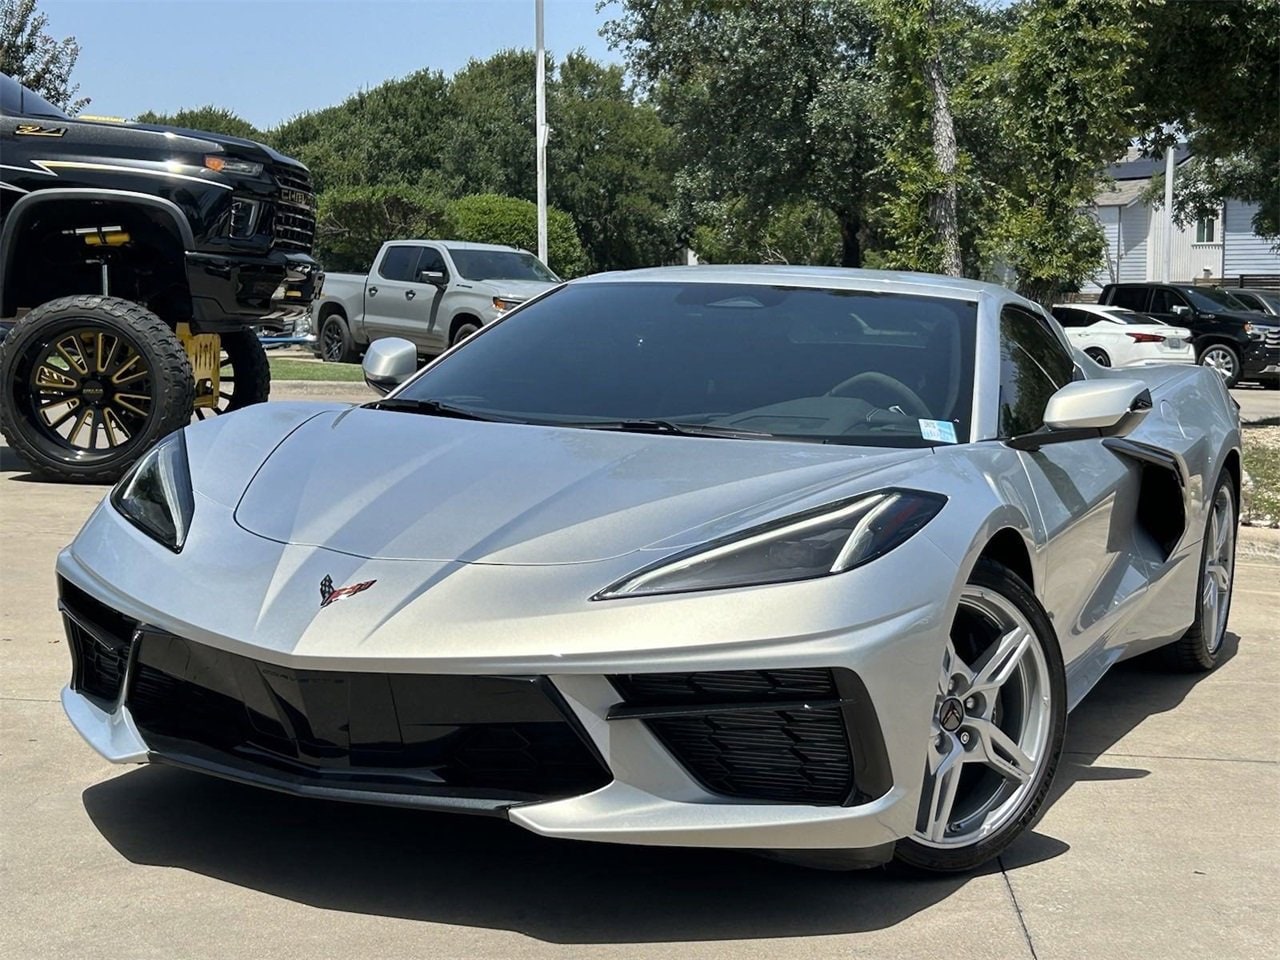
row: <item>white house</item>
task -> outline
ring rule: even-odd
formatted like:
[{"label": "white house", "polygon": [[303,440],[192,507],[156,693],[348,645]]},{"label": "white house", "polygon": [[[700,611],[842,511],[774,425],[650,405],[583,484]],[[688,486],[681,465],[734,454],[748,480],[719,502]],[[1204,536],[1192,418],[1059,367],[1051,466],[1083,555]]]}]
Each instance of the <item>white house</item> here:
[{"label": "white house", "polygon": [[[1095,215],[1103,228],[1107,244],[1106,263],[1082,291],[1095,292],[1105,283],[1125,281],[1157,281],[1163,279],[1165,221],[1162,207],[1152,207],[1141,198],[1153,176],[1164,172],[1164,159],[1143,158],[1134,147],[1123,160],[1107,169],[1114,184],[1095,198]],[[1215,279],[1229,285],[1237,283],[1242,276],[1280,276],[1280,257],[1269,240],[1255,234],[1251,223],[1257,205],[1229,199],[1212,217],[1203,218],[1183,228],[1173,225],[1170,281],[1182,283]],[[1187,148],[1179,147],[1174,158],[1179,167],[1191,157]]]}]

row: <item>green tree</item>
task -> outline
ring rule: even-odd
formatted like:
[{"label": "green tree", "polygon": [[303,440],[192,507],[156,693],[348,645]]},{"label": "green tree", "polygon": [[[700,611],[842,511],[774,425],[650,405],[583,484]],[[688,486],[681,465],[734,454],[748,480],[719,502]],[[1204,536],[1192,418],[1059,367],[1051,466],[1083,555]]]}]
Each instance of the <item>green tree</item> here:
[{"label": "green tree", "polygon": [[439,175],[440,159],[448,133],[451,110],[446,81],[441,72],[424,70],[356,94],[337,106],[295,117],[266,133],[271,145],[308,165],[318,188],[372,185],[419,185],[434,190],[443,187]]},{"label": "green tree", "polygon": [[[537,209],[534,203],[518,198],[493,194],[484,194],[464,197],[448,203],[445,210],[450,235],[455,239],[471,242],[505,244],[533,251],[537,250]],[[586,271],[587,261],[571,217],[563,211],[553,207],[548,209],[548,264],[560,277],[571,278]]]},{"label": "green tree", "polygon": [[331,271],[364,272],[369,269],[381,244],[390,239],[438,237],[446,232],[445,202],[436,194],[420,188],[400,186],[363,186],[333,187],[319,195],[317,215],[317,257]]},{"label": "green tree", "polygon": [[[483,60],[473,59],[453,76],[448,86],[449,120],[440,160],[442,172],[451,189],[460,194],[501,194],[533,200],[536,192],[534,57],[533,51],[508,49]],[[549,88],[554,82],[554,63],[549,70]]]},{"label": "green tree", "polygon": [[264,140],[264,134],[255,128],[251,123],[229,109],[210,104],[201,107],[180,110],[172,114],[159,114],[152,111],[145,112],[136,118],[139,122],[217,133],[258,141]]},{"label": "green tree", "polygon": [[81,48],[73,36],[57,40],[47,32],[47,15],[37,11],[36,0],[0,0],[0,71],[42,96],[46,100],[73,115],[90,102],[88,98],[76,98],[80,85],[71,83],[71,75]]},{"label": "green tree", "polygon": [[1147,132],[1146,143],[1157,153],[1178,137],[1186,137],[1197,160],[1180,171],[1176,213],[1185,220],[1205,212],[1230,197],[1259,204],[1253,227],[1260,235],[1280,238],[1280,0],[1218,0],[1198,3],[1179,2],[1149,3],[1142,7],[1138,24],[1148,44],[1141,69],[1132,78],[1140,128]]},{"label": "green tree", "polygon": [[997,187],[989,231],[983,241],[989,261],[1002,261],[1017,271],[1019,292],[1043,303],[1086,280],[1101,262],[1104,245],[1101,229],[1089,210],[1103,182],[1103,165],[1121,154],[1137,131],[1132,78],[1146,66],[1140,62],[1143,49],[1136,16],[1140,5],[1129,0],[1028,0],[1017,9],[1018,25],[1008,37],[1004,56],[987,72],[975,95],[985,96],[997,113],[1005,160],[993,156],[987,176]]},{"label": "green tree", "polygon": [[879,136],[873,47],[875,32],[865,0],[616,0],[622,13],[605,28],[610,40],[625,51],[629,64],[677,132],[678,157],[690,183],[704,184],[712,191],[697,200],[729,200],[740,197],[759,210],[806,200],[826,206],[836,216],[842,235],[841,263],[855,267],[862,261],[861,234],[872,186],[871,173],[878,161]]},{"label": "green tree", "polygon": [[839,260],[842,241],[839,222],[828,208],[812,201],[800,201],[763,211],[740,199],[699,204],[698,224],[692,234],[692,247],[702,261],[714,263],[830,264]]}]

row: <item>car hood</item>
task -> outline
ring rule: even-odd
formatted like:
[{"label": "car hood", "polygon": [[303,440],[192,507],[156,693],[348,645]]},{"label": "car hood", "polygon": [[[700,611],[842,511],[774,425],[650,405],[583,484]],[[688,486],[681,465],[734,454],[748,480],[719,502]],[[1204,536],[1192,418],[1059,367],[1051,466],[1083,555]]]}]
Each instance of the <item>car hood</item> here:
[{"label": "car hood", "polygon": [[874,480],[890,482],[931,451],[855,447],[787,442],[699,438],[468,421],[356,407],[346,411],[326,411],[302,423],[277,446],[250,481],[235,509],[236,522],[250,533],[279,542],[320,547],[370,559],[454,561],[501,564],[561,564],[604,560],[647,548],[676,549],[863,489]]},{"label": "car hood", "polygon": [[550,288],[559,285],[555,282],[523,280],[488,279],[481,281],[475,281],[476,286],[492,291],[495,296],[500,296],[523,300],[529,299],[542,293]]}]

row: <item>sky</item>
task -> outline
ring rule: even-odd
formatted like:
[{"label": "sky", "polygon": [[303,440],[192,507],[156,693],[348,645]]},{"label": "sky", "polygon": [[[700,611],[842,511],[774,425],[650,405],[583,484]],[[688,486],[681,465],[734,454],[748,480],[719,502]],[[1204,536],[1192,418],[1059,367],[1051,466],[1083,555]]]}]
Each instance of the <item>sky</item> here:
[{"label": "sky", "polygon": [[[509,47],[534,47],[536,0],[41,0],[38,7],[49,17],[48,31],[58,38],[75,35],[82,49],[72,78],[92,101],[84,113],[132,118],[148,109],[164,113],[211,103],[231,109],[262,129],[299,113],[336,104],[355,91],[428,67],[450,74],[468,62]],[[580,47],[599,60],[621,61],[597,33],[612,12],[596,13],[596,0],[545,0],[546,49],[558,57]]]}]

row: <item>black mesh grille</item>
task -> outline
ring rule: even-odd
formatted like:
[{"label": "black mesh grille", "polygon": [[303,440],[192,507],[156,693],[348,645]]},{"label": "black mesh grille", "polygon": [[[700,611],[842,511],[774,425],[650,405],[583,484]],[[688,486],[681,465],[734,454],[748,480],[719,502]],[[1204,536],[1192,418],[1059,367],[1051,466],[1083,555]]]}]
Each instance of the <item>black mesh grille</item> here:
[{"label": "black mesh grille", "polygon": [[316,226],[315,215],[315,199],[309,175],[305,171],[291,167],[275,167],[272,172],[280,188],[280,194],[276,200],[272,223],[272,234],[276,246],[308,253],[312,251]]},{"label": "black mesh grille", "polygon": [[370,790],[401,789],[424,795],[433,793],[522,800],[570,796],[603,786],[611,777],[569,720],[546,680],[535,677],[479,677],[358,673],[293,669],[265,663],[150,631],[140,641],[127,702],[136,723],[154,753],[186,759],[214,755],[221,764],[257,772],[273,771],[317,785]]},{"label": "black mesh grille", "polygon": [[72,688],[105,706],[113,705],[118,698],[129,655],[129,648],[136,625],[134,621],[98,601],[66,580],[59,578],[59,590],[65,630],[73,662]]},{"label": "black mesh grille", "polygon": [[[663,708],[674,715],[644,717],[644,723],[691,775],[713,793],[741,799],[827,805],[853,803],[858,794],[853,753],[846,725],[847,706],[842,700],[833,671],[826,669],[777,670],[628,675],[611,678],[630,708]],[[688,707],[691,713],[680,715],[681,707]]]}]

